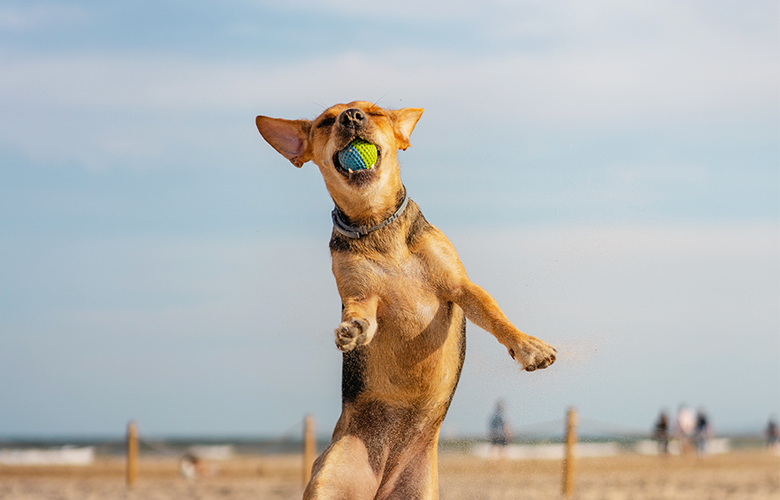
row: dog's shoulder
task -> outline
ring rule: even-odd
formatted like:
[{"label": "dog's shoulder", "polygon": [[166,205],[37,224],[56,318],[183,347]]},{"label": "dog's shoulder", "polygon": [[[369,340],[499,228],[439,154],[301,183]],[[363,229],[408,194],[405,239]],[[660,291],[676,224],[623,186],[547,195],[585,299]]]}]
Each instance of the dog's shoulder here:
[{"label": "dog's shoulder", "polygon": [[407,246],[414,247],[424,235],[436,229],[426,220],[417,204],[410,200],[410,206],[406,209],[410,211],[409,226],[406,233],[406,238]]}]

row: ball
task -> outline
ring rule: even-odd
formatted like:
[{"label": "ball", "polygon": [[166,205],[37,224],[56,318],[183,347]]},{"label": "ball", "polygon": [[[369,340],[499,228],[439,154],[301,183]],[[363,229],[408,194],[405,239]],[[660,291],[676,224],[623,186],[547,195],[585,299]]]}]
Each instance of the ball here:
[{"label": "ball", "polygon": [[345,148],[338,153],[338,159],[343,169],[354,171],[374,168],[378,158],[378,154],[376,146],[362,139],[356,138]]}]

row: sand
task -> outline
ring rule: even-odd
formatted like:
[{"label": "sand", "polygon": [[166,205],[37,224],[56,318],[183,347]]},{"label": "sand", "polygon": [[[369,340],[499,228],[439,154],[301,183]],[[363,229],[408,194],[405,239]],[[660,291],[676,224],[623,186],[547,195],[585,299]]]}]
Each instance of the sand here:
[{"label": "sand", "polygon": [[[258,499],[281,500],[299,499],[302,493],[301,458],[297,456],[241,457],[211,464],[214,475],[189,481],[178,476],[177,460],[142,457],[138,482],[134,488],[128,489],[124,481],[124,461],[120,458],[99,458],[94,465],[77,467],[54,466],[38,467],[0,466],[0,499],[27,500],[159,500],[178,499],[223,500]],[[653,457],[628,455],[605,458],[583,458],[576,461],[574,498],[584,500],[780,500],[780,457],[756,450],[704,457]],[[561,498],[562,464],[556,460],[523,460],[519,461],[485,460],[467,454],[445,453],[440,458],[440,499],[445,500],[486,500],[511,499],[544,500]]]}]

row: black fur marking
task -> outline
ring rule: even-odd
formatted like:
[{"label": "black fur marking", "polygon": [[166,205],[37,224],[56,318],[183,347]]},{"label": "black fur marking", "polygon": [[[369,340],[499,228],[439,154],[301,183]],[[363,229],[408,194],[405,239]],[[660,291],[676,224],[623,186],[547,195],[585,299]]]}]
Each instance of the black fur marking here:
[{"label": "black fur marking", "polygon": [[406,238],[407,246],[413,246],[419,238],[430,226],[430,225],[418,208],[417,215],[411,222]]},{"label": "black fur marking", "polygon": [[334,116],[330,116],[323,118],[316,126],[316,128],[320,128],[329,127],[335,124],[336,120]]},{"label": "black fur marking", "polygon": [[386,456],[384,451],[387,447],[387,443],[397,441],[408,442],[408,435],[397,435],[396,431],[399,427],[408,429],[410,425],[402,425],[409,420],[408,411],[391,408],[387,404],[372,400],[363,400],[355,406],[350,423],[350,433],[360,438],[367,447],[369,463],[375,474],[382,475],[383,470],[386,466]]},{"label": "black fur marking", "polygon": [[358,348],[343,354],[342,373],[342,403],[345,404],[354,402],[358,395],[363,392],[365,385],[364,376],[365,362],[363,354],[360,348]]},{"label": "black fur marking", "polygon": [[334,230],[330,241],[329,246],[331,252],[350,252],[352,247],[350,243],[351,239],[344,236]]}]

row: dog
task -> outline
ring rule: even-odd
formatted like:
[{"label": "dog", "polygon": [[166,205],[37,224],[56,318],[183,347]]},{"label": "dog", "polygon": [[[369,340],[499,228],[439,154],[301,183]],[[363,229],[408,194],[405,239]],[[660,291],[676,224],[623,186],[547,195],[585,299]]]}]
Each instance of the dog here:
[{"label": "dog", "polygon": [[[310,160],[318,166],[335,205],[332,215],[334,226],[330,242],[333,272],[342,303],[342,321],[335,331],[335,343],[342,352],[342,411],[328,448],[317,458],[303,496],[304,500],[421,499],[438,499],[437,450],[440,427],[454,395],[464,361],[466,319],[494,335],[526,372],[548,367],[555,361],[557,351],[546,343],[517,329],[506,317],[492,296],[469,279],[452,244],[441,231],[426,221],[416,203],[410,199],[401,180],[397,152],[410,147],[410,136],[424,110],[419,108],[385,109],[369,102],[359,101],[331,106],[314,120],[289,120],[258,116],[255,123],[261,135],[273,148],[299,168]],[[348,168],[341,154],[357,140],[374,146],[376,161],[365,168]]]}]

